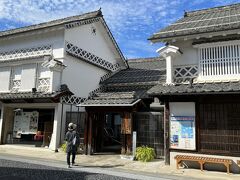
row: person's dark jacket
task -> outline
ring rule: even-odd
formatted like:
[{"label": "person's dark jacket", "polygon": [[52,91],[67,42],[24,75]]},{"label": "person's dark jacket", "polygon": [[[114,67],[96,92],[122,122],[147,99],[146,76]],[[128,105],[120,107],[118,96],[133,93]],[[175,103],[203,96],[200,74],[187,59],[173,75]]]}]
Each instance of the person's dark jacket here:
[{"label": "person's dark jacket", "polygon": [[[80,142],[79,134],[74,130],[70,130],[66,133],[65,140],[67,141],[67,145],[66,152],[69,153],[69,152],[76,153],[77,151],[77,147],[79,146]],[[76,135],[76,142],[74,146],[73,144],[73,140]]]}]

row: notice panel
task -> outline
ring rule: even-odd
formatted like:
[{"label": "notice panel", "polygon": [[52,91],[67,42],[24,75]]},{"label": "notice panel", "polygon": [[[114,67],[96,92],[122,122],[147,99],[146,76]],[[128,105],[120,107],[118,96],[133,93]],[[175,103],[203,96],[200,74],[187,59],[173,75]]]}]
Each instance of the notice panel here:
[{"label": "notice panel", "polygon": [[170,147],[173,149],[179,149],[194,150],[196,149],[195,138],[195,116],[171,116],[170,123]]}]

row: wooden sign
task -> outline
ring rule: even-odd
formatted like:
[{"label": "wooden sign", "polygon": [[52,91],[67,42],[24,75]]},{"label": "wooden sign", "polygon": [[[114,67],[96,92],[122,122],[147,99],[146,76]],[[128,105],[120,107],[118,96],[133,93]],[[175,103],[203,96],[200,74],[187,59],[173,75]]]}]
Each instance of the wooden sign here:
[{"label": "wooden sign", "polygon": [[121,134],[131,134],[132,132],[132,121],[131,114],[129,113],[124,113],[124,118],[122,119],[121,128]]}]

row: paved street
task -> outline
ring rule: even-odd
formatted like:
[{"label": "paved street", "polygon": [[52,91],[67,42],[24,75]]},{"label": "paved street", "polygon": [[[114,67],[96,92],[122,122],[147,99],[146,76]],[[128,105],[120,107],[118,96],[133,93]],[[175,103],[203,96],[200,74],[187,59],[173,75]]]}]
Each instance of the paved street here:
[{"label": "paved street", "polygon": [[57,161],[41,161],[38,159],[24,158],[17,156],[8,156],[0,155],[0,180],[56,180],[88,180],[123,180],[138,179],[147,180],[145,179],[152,180],[169,180],[184,179],[184,177],[168,176],[158,176],[143,174],[136,174],[123,171],[115,171],[110,168],[105,168],[107,169],[97,167],[85,166],[78,166],[68,169],[65,163]]},{"label": "paved street", "polygon": [[114,176],[107,175],[96,173],[92,173],[80,171],[75,171],[72,169],[55,168],[55,167],[39,165],[27,163],[20,162],[16,161],[6,160],[1,159],[0,162],[0,179],[3,180],[56,180],[68,180],[72,179],[81,180],[93,180],[98,179],[125,180],[129,179],[130,178],[125,178]]}]

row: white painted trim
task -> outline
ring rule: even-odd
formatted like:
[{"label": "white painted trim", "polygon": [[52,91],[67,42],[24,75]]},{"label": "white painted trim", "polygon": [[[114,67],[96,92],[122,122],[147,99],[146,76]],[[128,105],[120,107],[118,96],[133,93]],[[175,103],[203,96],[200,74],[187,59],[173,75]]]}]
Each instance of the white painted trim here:
[{"label": "white painted trim", "polygon": [[141,101],[141,99],[139,99],[137,100],[131,104],[94,104],[84,105],[80,104],[76,106],[83,107],[107,107],[112,106],[116,107],[117,106],[122,106],[120,107],[125,106],[129,107],[134,105]]},{"label": "white painted trim", "polygon": [[47,55],[52,56],[53,52],[53,50],[52,45],[40,45],[42,46],[32,47],[25,48],[19,49],[15,49],[8,51],[0,51],[0,61],[6,61],[22,59],[38,57],[45,56]]},{"label": "white painted trim", "polygon": [[168,56],[173,56],[173,54],[178,55],[176,54],[180,54],[179,49],[178,47],[170,45],[166,46],[160,48],[155,51],[160,54],[160,58],[161,56],[165,58]]},{"label": "white painted trim", "polygon": [[209,43],[197,44],[192,46],[195,48],[203,48],[212,47],[216,47],[228,45],[238,45],[240,44],[240,40],[233,40],[231,41],[222,41]]}]

